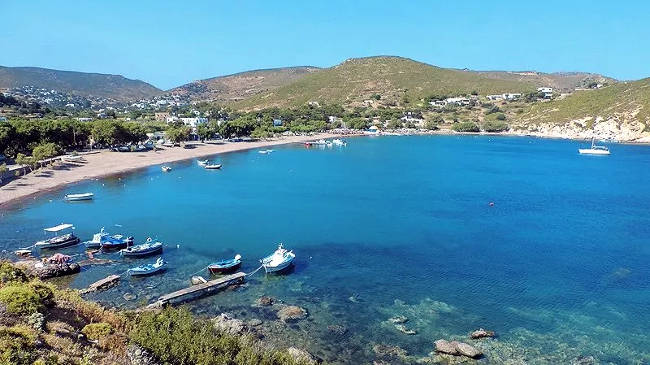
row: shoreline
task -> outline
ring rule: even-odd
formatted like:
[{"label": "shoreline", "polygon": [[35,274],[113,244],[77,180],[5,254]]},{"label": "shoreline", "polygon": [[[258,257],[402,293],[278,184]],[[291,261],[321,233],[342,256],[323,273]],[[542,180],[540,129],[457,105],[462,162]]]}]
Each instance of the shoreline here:
[{"label": "shoreline", "polygon": [[158,151],[136,152],[122,152],[102,151],[98,153],[84,154],[84,163],[64,162],[58,165],[39,169],[15,179],[0,187],[0,207],[7,209],[31,197],[59,189],[66,185],[90,179],[101,178],[132,171],[156,165],[187,160],[230,152],[242,151],[259,148],[311,141],[315,140],[342,137],[338,133],[321,133],[311,136],[303,136],[281,137],[277,139],[247,142],[227,142],[216,144],[204,143],[198,144],[193,148],[188,149],[181,147],[166,148]]}]

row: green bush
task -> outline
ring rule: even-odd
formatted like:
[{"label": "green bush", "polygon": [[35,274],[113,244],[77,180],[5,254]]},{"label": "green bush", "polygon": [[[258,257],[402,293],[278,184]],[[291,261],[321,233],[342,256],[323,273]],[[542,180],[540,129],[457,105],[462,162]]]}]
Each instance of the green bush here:
[{"label": "green bush", "polygon": [[82,328],[82,333],[92,340],[98,340],[106,337],[112,333],[113,329],[110,324],[103,322],[98,323],[92,323],[87,325]]},{"label": "green bush", "polygon": [[510,128],[509,127],[505,122],[499,121],[489,121],[484,124],[484,130],[487,132],[501,132],[506,131]]},{"label": "green bush", "polygon": [[2,326],[0,329],[0,364],[31,365],[36,359],[36,355],[34,349],[37,337],[35,331],[27,327],[23,326],[6,327]]},{"label": "green bush", "polygon": [[25,282],[29,279],[26,276],[23,271],[15,267],[9,262],[4,261],[0,263],[0,288],[4,284],[8,283],[17,282]]},{"label": "green bush", "polygon": [[428,120],[430,121],[426,121],[424,125],[424,128],[430,130],[437,130],[438,128],[438,123],[432,120]]},{"label": "green bush", "polygon": [[285,353],[261,349],[255,346],[251,339],[222,333],[215,329],[209,321],[194,318],[187,308],[166,308],[160,313],[143,313],[136,319],[134,327],[129,336],[131,340],[149,351],[164,363],[184,365],[189,364],[252,364],[285,365],[298,364]]},{"label": "green bush", "polygon": [[452,126],[452,130],[458,132],[480,132],[480,128],[479,127],[476,123],[467,121],[463,122],[457,123]]},{"label": "green bush", "polygon": [[8,312],[16,314],[23,314],[28,315],[42,310],[53,303],[53,299],[54,295],[52,289],[48,286],[39,282],[35,282],[27,284],[11,284],[0,288],[0,302],[6,305]]}]

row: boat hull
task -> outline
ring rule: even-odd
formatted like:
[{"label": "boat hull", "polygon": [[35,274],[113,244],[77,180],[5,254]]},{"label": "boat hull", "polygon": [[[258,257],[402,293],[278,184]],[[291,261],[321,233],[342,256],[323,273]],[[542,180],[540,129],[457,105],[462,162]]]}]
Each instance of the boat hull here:
[{"label": "boat hull", "polygon": [[208,265],[208,271],[212,274],[218,274],[229,273],[238,270],[241,266],[241,262],[228,266],[212,265]]},{"label": "boat hull", "polygon": [[165,266],[151,270],[143,271],[130,269],[128,272],[130,276],[138,277],[154,275],[155,274],[160,273],[165,270]]},{"label": "boat hull", "polygon": [[610,151],[606,150],[590,149],[579,149],[579,153],[581,154],[592,155],[610,155]]},{"label": "boat hull", "polygon": [[81,241],[78,237],[74,236],[64,241],[52,243],[47,243],[51,241],[52,240],[48,240],[42,241],[36,243],[36,246],[42,249],[54,249],[67,247],[72,246],[77,244]]},{"label": "boat hull", "polygon": [[279,273],[284,271],[291,267],[293,264],[293,260],[292,260],[285,263],[283,263],[277,266],[273,266],[263,265],[266,273]]},{"label": "boat hull", "polygon": [[135,251],[124,249],[120,252],[124,257],[144,257],[156,254],[158,254],[162,253],[163,249],[162,245],[147,250]]},{"label": "boat hull", "polygon": [[94,194],[81,194],[77,195],[66,195],[65,198],[66,201],[81,201],[92,200],[94,196]]}]

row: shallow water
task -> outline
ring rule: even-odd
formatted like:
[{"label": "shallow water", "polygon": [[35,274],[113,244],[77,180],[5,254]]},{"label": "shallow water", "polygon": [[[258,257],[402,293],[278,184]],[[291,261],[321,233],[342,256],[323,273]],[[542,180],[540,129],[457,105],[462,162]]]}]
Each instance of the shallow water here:
[{"label": "shallow water", "polygon": [[[296,268],[286,276],[265,277],[260,271],[245,286],[191,303],[195,312],[211,316],[225,310],[245,319],[260,318],[271,342],[286,339],[333,363],[367,363],[376,358],[372,345],[379,343],[401,346],[411,355],[404,363],[428,355],[438,337],[463,339],[485,350],[488,362],[569,363],[580,356],[592,356],[601,363],[650,363],[650,281],[650,209],[650,147],[613,145],[611,156],[578,156],[576,141],[476,136],[354,138],[344,147],[306,149],[299,145],[279,147],[267,156],[254,150],[216,156],[214,160],[225,165],[222,171],[206,171],[192,161],[171,164],[173,172],[163,174],[158,166],[115,177],[76,184],[25,202],[21,207],[3,212],[0,221],[0,249],[13,250],[43,238],[42,228],[64,222],[75,223],[77,234],[87,240],[104,225],[107,231],[135,236],[138,242],[151,235],[167,244],[164,256],[171,268],[162,276],[124,280],[117,288],[90,296],[109,305],[134,307],[159,295],[188,285],[190,275],[214,260],[241,253],[247,273],[257,268],[257,260],[272,251],[280,240],[297,253]],[[260,295],[270,295],[287,303],[307,308],[309,318],[286,326],[275,319],[275,309],[251,306]],[[112,253],[113,264],[88,267],[69,284],[80,288],[111,273],[120,273],[144,260],[125,260]],[[468,341],[467,334],[480,326],[497,331],[498,340]],[[397,314],[408,316],[407,327],[418,332],[410,336],[399,332],[387,319]],[[63,194],[91,191],[97,196],[93,202],[64,203]],[[342,335],[328,331],[327,325],[344,325],[348,331]],[[72,255],[84,251],[80,246],[61,251]],[[136,300],[125,301],[124,293],[136,294]]]}]

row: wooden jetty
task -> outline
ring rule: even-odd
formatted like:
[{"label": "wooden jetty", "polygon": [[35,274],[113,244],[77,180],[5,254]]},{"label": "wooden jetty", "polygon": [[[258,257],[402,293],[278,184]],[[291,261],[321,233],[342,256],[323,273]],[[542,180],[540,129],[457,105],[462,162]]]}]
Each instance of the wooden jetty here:
[{"label": "wooden jetty", "polygon": [[83,294],[95,291],[104,290],[109,288],[117,284],[120,279],[120,275],[110,275],[110,276],[95,282],[91,284],[88,288],[81,290],[82,295]]},{"label": "wooden jetty", "polygon": [[186,300],[190,295],[197,296],[203,296],[211,294],[213,292],[232,285],[241,283],[245,280],[246,274],[243,272],[237,272],[237,273],[229,275],[212,280],[173,292],[159,297],[157,301],[147,306],[148,309],[159,308],[171,303],[174,301],[179,302]]}]

